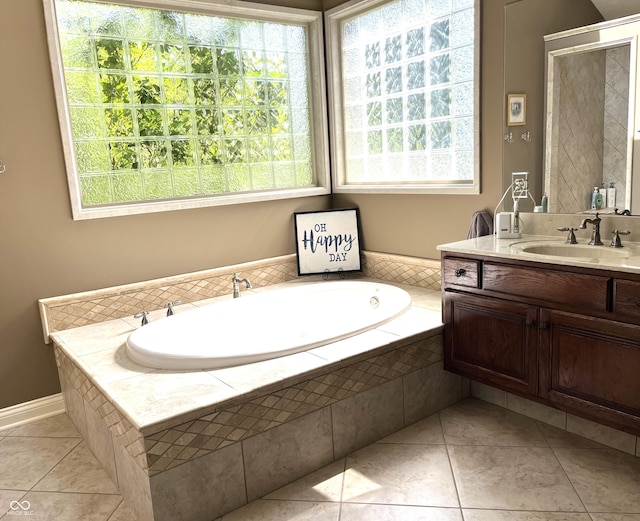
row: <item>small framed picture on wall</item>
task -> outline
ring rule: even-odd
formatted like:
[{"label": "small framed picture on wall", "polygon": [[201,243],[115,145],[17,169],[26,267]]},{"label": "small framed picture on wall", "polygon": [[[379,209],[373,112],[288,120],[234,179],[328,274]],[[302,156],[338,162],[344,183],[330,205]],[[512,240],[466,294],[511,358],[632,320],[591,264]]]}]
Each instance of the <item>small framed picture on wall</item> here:
[{"label": "small framed picture on wall", "polygon": [[507,126],[517,126],[526,124],[526,94],[508,94],[507,105]]}]

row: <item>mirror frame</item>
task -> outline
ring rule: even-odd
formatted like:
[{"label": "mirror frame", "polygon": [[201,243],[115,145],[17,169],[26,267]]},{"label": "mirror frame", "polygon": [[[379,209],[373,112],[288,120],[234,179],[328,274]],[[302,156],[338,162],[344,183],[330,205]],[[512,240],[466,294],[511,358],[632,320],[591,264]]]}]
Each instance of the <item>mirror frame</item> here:
[{"label": "mirror frame", "polygon": [[[551,179],[553,164],[554,141],[558,138],[554,133],[554,120],[552,116],[554,104],[554,79],[556,59],[596,51],[606,50],[627,45],[630,47],[629,81],[629,103],[627,127],[627,143],[625,173],[626,182],[624,207],[621,209],[630,209],[637,212],[640,208],[640,201],[634,200],[640,198],[632,191],[634,142],[636,111],[635,96],[631,94],[637,91],[637,59],[638,35],[631,35],[622,37],[569,46],[546,51],[545,86],[545,121],[544,154],[543,189],[548,196],[550,206],[555,205],[556,196],[551,189]],[[617,204],[622,206],[622,200]]]}]

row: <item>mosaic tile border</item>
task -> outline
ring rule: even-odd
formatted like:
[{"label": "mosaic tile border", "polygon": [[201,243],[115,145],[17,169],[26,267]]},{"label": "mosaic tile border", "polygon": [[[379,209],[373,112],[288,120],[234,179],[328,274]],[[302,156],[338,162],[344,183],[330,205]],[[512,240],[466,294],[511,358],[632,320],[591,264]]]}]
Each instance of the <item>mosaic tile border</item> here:
[{"label": "mosaic tile border", "polygon": [[[237,271],[252,281],[256,288],[292,280],[298,278],[296,254],[290,255],[181,275],[63,296],[41,299],[39,305],[45,343],[51,343],[49,335],[55,332],[134,315],[140,311],[160,309],[169,302],[180,300],[183,304],[220,296],[230,292],[230,275]],[[363,272],[366,276],[392,282],[408,284],[427,289],[440,290],[440,261],[365,251],[363,255]]]},{"label": "mosaic tile border", "polygon": [[438,334],[368,358],[311,378],[277,391],[251,399],[242,404],[211,413],[197,419],[146,436],[144,440],[149,467],[147,471],[151,476],[170,469],[229,445],[246,439],[357,394],[438,362],[442,359],[442,336]]},{"label": "mosaic tile border", "polygon": [[364,274],[369,277],[392,282],[407,284],[422,288],[440,291],[441,287],[441,261],[421,258],[374,252],[364,252]]},{"label": "mosaic tile border", "polygon": [[134,427],[124,414],[117,409],[107,398],[104,394],[62,349],[56,345],[54,349],[55,356],[66,406],[69,407],[70,398],[67,391],[74,388],[84,401],[104,422],[111,433],[113,440],[125,448],[138,465],[144,470],[148,467],[143,435]]},{"label": "mosaic tile border", "polygon": [[259,261],[136,283],[52,298],[40,299],[39,304],[45,343],[50,343],[49,335],[54,332],[131,316],[143,310],[159,310],[169,302],[180,300],[183,304],[220,296],[230,292],[230,282],[232,274],[237,271],[251,280],[256,287],[265,286],[295,279],[298,275],[295,254]]},{"label": "mosaic tile border", "polygon": [[137,465],[150,477],[261,433],[342,400],[441,361],[442,357],[442,334],[437,334],[317,375],[279,390],[252,398],[243,403],[215,411],[193,420],[145,436],[131,424],[124,414],[115,407],[104,394],[64,351],[57,344],[54,349],[66,404],[70,403],[67,389],[75,389],[87,405],[104,421],[114,441],[126,449]]}]

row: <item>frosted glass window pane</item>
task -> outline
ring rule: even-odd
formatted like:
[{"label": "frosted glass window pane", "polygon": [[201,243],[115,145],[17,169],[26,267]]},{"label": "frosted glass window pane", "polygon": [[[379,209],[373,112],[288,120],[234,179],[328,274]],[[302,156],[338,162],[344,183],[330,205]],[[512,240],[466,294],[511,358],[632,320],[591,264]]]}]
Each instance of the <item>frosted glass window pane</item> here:
[{"label": "frosted glass window pane", "polygon": [[381,102],[373,102],[367,104],[367,117],[368,125],[371,126],[382,125],[382,106]]},{"label": "frosted glass window pane", "polygon": [[[220,193],[314,185],[307,31],[304,24],[266,22],[72,0],[55,0],[58,26],[75,151],[81,178],[82,204],[88,206]],[[289,164],[286,176],[274,177],[274,162],[281,168]],[[352,52],[353,65],[358,66],[361,54]],[[377,71],[377,89],[380,96],[381,76]]]},{"label": "frosted glass window pane", "polygon": [[394,98],[386,100],[386,123],[401,123],[403,120],[403,102],[402,98]]},{"label": "frosted glass window pane", "polygon": [[430,61],[430,84],[435,85],[450,82],[450,70],[451,60],[449,54],[444,54],[433,57]]},{"label": "frosted glass window pane", "polygon": [[431,24],[429,34],[430,43],[429,47],[431,52],[445,49],[450,46],[450,24],[449,19],[447,19]]},{"label": "frosted glass window pane", "polygon": [[438,18],[446,15],[451,12],[451,0],[429,0],[427,6],[427,12],[428,16],[432,19]]},{"label": "frosted glass window pane", "polygon": [[423,27],[407,31],[406,42],[406,57],[410,58],[422,55],[425,51],[424,42],[424,28]]},{"label": "frosted glass window pane", "polygon": [[385,94],[391,94],[396,93],[401,91],[402,87],[402,67],[393,67],[385,70]]},{"label": "frosted glass window pane", "polygon": [[468,82],[466,83],[461,83],[457,84],[452,87],[452,115],[456,116],[469,115],[473,115],[473,82]]},{"label": "frosted glass window pane", "polygon": [[474,32],[473,33],[474,17],[473,9],[466,9],[466,10],[454,13],[451,20],[452,26],[451,32],[452,36],[451,41],[451,46],[456,47],[473,44]]},{"label": "frosted glass window pane", "polygon": [[84,204],[88,206],[106,204],[110,203],[113,199],[111,191],[111,179],[109,175],[87,175],[85,176],[80,176],[80,181],[83,205]]},{"label": "frosted glass window pane", "polygon": [[[383,7],[352,15],[341,27],[343,37],[341,55],[345,125],[349,131],[345,138],[346,184],[357,182],[376,183],[391,179],[423,182],[474,179],[474,162],[464,162],[458,166],[471,169],[461,174],[454,172],[452,158],[459,150],[474,153],[474,34],[475,28],[474,3],[455,0],[398,0]],[[357,49],[359,60],[354,58]],[[365,160],[357,159],[364,154]]]},{"label": "frosted glass window pane", "polygon": [[[381,62],[380,55],[380,42],[374,42],[374,43],[366,45],[365,56],[365,63],[367,68],[370,69],[375,67],[379,67]],[[348,60],[345,64],[345,69],[349,70],[348,64]]]},{"label": "frosted glass window pane", "polygon": [[474,51],[472,46],[468,46],[461,48],[452,50],[451,63],[451,78],[453,82],[473,81],[473,73]]},{"label": "frosted glass window pane", "polygon": [[385,63],[390,64],[399,61],[402,57],[402,42],[400,34],[392,37],[387,38],[385,42]]},{"label": "frosted glass window pane", "polygon": [[423,61],[415,62],[407,64],[407,88],[410,90],[421,88],[425,86],[425,65]]},{"label": "frosted glass window pane", "polygon": [[141,200],[144,196],[141,174],[137,172],[132,173],[118,174],[112,175],[112,180],[113,202],[125,202],[133,200]]},{"label": "frosted glass window pane", "polygon": [[451,137],[451,121],[440,121],[431,123],[431,130],[430,134],[431,138],[431,148],[438,149],[450,148],[452,140]]}]

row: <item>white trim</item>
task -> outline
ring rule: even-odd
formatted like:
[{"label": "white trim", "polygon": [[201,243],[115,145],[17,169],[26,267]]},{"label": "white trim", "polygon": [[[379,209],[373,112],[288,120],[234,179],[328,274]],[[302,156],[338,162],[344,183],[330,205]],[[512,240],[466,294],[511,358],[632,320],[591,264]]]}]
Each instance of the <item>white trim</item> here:
[{"label": "white trim", "polygon": [[8,407],[0,410],[0,430],[18,427],[18,426],[49,417],[65,412],[65,406],[62,393],[56,394]]},{"label": "white trim", "polygon": [[326,51],[328,96],[330,109],[329,128],[330,136],[332,187],[333,193],[388,194],[435,194],[476,195],[481,193],[480,168],[480,51],[481,45],[480,32],[481,19],[480,15],[481,9],[480,0],[474,0],[474,21],[476,29],[474,36],[474,69],[473,73],[474,85],[474,174],[473,179],[463,183],[457,183],[453,180],[442,183],[431,181],[423,183],[411,181],[401,182],[347,182],[347,164],[345,140],[345,125],[342,60],[342,28],[345,21],[380,7],[396,0],[352,0],[325,12]]}]

